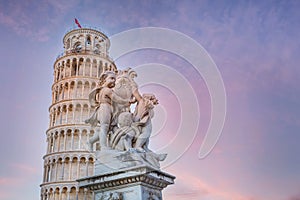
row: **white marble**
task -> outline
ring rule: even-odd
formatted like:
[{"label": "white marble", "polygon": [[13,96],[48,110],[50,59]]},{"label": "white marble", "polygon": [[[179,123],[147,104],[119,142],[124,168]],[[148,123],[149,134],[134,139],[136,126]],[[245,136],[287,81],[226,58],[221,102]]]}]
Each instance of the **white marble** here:
[{"label": "white marble", "polygon": [[95,200],[108,200],[112,199],[119,200],[162,200],[162,190],[169,185],[174,183],[175,177],[166,173],[160,171],[147,166],[140,166],[138,167],[133,167],[104,174],[85,178],[79,180],[79,187],[87,189],[93,191],[95,195]]}]

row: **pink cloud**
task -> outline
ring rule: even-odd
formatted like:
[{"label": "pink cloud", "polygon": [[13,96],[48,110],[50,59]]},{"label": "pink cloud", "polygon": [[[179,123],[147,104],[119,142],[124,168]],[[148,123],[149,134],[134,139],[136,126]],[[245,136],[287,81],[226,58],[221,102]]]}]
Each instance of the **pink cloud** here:
[{"label": "pink cloud", "polygon": [[220,188],[211,185],[197,177],[188,173],[182,171],[181,170],[179,174],[177,171],[177,177],[175,181],[176,183],[176,190],[175,187],[171,189],[171,187],[166,193],[166,197],[170,199],[172,199],[176,198],[177,200],[184,199],[194,199],[205,198],[219,200],[226,200],[230,199],[239,200],[253,200],[256,198],[245,196],[243,195],[233,191],[227,191],[223,190]]},{"label": "pink cloud", "polygon": [[14,163],[16,164],[11,164],[11,166],[17,170],[23,172],[21,173],[32,174],[37,174],[38,172],[38,170],[36,168],[26,164],[18,163]]},{"label": "pink cloud", "polygon": [[12,177],[0,177],[0,184],[2,187],[5,186],[11,186],[18,185],[21,181],[22,180]]},{"label": "pink cloud", "polygon": [[287,199],[290,200],[300,200],[300,194],[296,195],[295,195]]},{"label": "pink cloud", "polygon": [[[2,3],[5,5],[1,5],[0,10],[0,24],[4,25],[13,31],[18,35],[28,37],[37,41],[41,41],[41,42],[49,40],[50,37],[49,34],[54,26],[62,23],[63,17],[62,13],[68,13],[68,9],[71,11],[74,6],[76,6],[78,1],[64,3],[57,1],[45,1],[42,3],[29,2],[23,1],[24,2],[12,3],[13,2]],[[33,8],[36,12],[31,12]],[[4,8],[5,7],[7,9],[1,9],[1,7]],[[51,12],[48,10],[51,9]]]},{"label": "pink cloud", "polygon": [[0,199],[15,199],[14,196],[16,193],[16,188],[19,188],[23,186],[25,182],[25,180],[21,178],[11,177],[0,177]]},{"label": "pink cloud", "polygon": [[17,22],[10,16],[3,14],[5,13],[0,12],[0,23],[4,24],[12,28],[17,27]]},{"label": "pink cloud", "polygon": [[10,191],[4,190],[4,191],[0,189],[0,199],[7,199],[12,196],[12,193]]},{"label": "pink cloud", "polygon": [[[24,191],[31,191],[38,190],[38,185],[39,184],[34,181],[39,180],[40,174],[39,174],[37,169],[27,164],[21,163],[11,163],[7,165],[10,169],[10,171],[7,171],[5,176],[0,177],[0,199],[11,200],[18,199],[20,194],[24,193]],[[37,193],[32,196],[37,196],[38,198],[38,193]]]},{"label": "pink cloud", "polygon": [[22,184],[27,178],[38,173],[38,170],[35,168],[29,165],[21,163],[12,163],[14,164],[10,164],[11,169],[13,169],[16,173],[13,174],[13,176],[5,177],[0,177],[0,185],[5,186],[13,186]]},{"label": "pink cloud", "polygon": [[57,12],[61,14],[65,14],[66,12],[74,7],[76,7],[78,5],[80,1],[78,0],[65,1],[55,0],[46,0],[46,4],[44,5],[51,5],[54,9]]},{"label": "pink cloud", "polygon": [[7,15],[0,11],[0,23],[3,24],[13,30],[16,34],[25,36],[33,38],[39,41],[47,41],[49,38],[48,34],[49,30],[45,27],[37,29],[36,31],[35,25],[31,21],[27,15],[19,8],[16,7],[15,9],[20,11],[20,13],[13,12],[12,14],[8,15]]}]

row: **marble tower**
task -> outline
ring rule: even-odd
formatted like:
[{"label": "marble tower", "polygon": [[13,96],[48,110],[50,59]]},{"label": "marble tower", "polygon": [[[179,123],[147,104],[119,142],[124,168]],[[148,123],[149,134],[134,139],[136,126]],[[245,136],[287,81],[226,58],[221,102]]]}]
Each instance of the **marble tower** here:
[{"label": "marble tower", "polygon": [[[100,75],[106,71],[117,71],[116,67],[113,61],[109,56],[108,51],[110,47],[110,42],[106,35],[97,30],[88,28],[81,28],[79,29],[73,29],[66,33],[63,39],[64,52],[58,56],[53,65],[54,77],[52,88],[52,103],[49,108],[49,128],[46,132],[47,142],[47,149],[44,158],[44,166],[43,181],[41,185],[41,200],[88,200],[92,199],[92,193],[86,190],[79,188],[77,180],[94,174],[94,165],[95,159],[94,155],[87,151],[86,142],[94,135],[94,131],[89,125],[84,122],[88,117],[92,111],[88,101],[88,95],[97,85]],[[99,143],[95,143],[93,147],[95,151],[99,147]]]}]

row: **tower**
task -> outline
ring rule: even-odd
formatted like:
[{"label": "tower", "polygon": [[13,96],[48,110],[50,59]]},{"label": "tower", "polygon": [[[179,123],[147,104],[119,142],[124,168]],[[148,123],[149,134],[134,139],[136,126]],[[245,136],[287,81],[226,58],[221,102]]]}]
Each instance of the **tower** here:
[{"label": "tower", "polygon": [[47,149],[44,158],[44,169],[43,182],[41,185],[41,200],[91,200],[91,193],[86,190],[79,188],[76,179],[93,175],[94,165],[94,156],[86,150],[86,143],[90,137],[92,137],[94,133],[90,126],[84,123],[92,111],[88,101],[88,95],[92,89],[96,87],[101,73],[105,71],[117,71],[116,67],[112,59],[109,57],[108,52],[110,46],[110,42],[107,36],[100,31],[88,28],[81,28],[79,29],[74,29],[66,33],[63,39],[64,51],[54,62],[54,81],[52,87],[52,103],[49,109],[50,119],[49,128],[46,132],[47,140]]}]

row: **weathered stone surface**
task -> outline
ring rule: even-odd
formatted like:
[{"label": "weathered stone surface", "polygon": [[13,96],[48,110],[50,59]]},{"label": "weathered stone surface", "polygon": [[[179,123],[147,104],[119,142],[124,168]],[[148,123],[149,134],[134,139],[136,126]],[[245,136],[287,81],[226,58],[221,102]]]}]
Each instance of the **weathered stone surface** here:
[{"label": "weathered stone surface", "polygon": [[162,189],[166,187],[171,184],[174,184],[175,177],[148,166],[140,166],[138,167],[133,167],[115,171],[110,173],[79,179],[79,187],[87,189],[94,191],[95,197],[96,200],[116,199],[117,200],[162,200]]},{"label": "weathered stone surface", "polygon": [[164,155],[159,155],[152,152],[148,152],[128,151],[106,150],[104,151],[100,151],[96,152],[96,156],[97,158],[95,162],[95,170],[94,170],[96,175],[101,174],[112,172],[131,167],[142,166],[148,166],[155,169],[159,170],[160,167],[159,162],[159,156],[163,156]]}]

